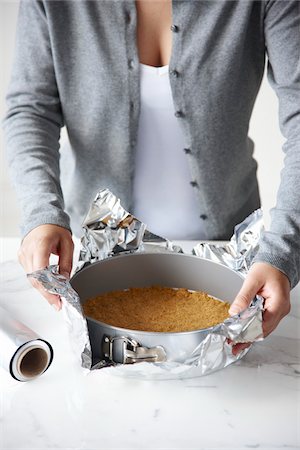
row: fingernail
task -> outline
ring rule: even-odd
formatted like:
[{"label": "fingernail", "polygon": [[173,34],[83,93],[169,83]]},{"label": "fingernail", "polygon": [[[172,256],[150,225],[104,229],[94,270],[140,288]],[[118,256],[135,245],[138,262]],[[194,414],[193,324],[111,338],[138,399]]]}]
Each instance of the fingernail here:
[{"label": "fingernail", "polygon": [[232,354],[235,356],[237,356],[251,345],[250,343],[247,343],[243,344],[237,344],[234,346],[233,346],[232,350]]},{"label": "fingernail", "polygon": [[70,278],[70,274],[67,272],[62,272],[61,275],[62,275],[67,279],[69,279]]},{"label": "fingernail", "polygon": [[58,305],[56,304],[52,304],[52,307],[57,311],[61,310],[60,309]]},{"label": "fingernail", "polygon": [[234,307],[230,307],[229,312],[229,314],[234,315],[238,313],[239,313],[239,309],[237,307],[233,306]]}]

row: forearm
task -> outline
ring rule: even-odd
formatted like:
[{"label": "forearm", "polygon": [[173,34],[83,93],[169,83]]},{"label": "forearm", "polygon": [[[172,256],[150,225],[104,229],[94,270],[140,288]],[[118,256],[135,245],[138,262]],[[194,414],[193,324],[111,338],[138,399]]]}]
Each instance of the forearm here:
[{"label": "forearm", "polygon": [[60,127],[49,120],[27,113],[19,113],[7,118],[5,122],[6,152],[11,179],[15,187],[22,214],[21,234],[24,236],[34,228],[43,224],[55,224],[70,229],[69,219],[64,210],[64,203],[59,178],[59,143]]}]

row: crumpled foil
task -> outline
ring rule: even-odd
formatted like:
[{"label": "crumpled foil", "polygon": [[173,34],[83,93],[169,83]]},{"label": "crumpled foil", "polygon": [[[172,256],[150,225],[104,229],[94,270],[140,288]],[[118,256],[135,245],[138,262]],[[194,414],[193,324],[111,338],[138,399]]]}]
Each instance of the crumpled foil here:
[{"label": "crumpled foil", "polygon": [[124,252],[130,252],[143,251],[146,247],[148,251],[173,251],[182,252],[182,250],[167,239],[163,238],[152,233],[146,229],[146,225],[124,209],[121,205],[119,199],[107,189],[103,189],[97,194],[82,225],[83,229],[83,236],[81,240],[81,247],[76,272],[80,270],[87,265],[114,255]]},{"label": "crumpled foil", "polygon": [[[86,320],[83,314],[79,297],[70,284],[63,276],[59,274],[57,266],[51,266],[28,275],[39,280],[47,291],[60,295],[63,299],[63,308],[69,327],[74,346],[81,355],[81,366],[87,369],[103,369],[110,370],[112,374],[145,379],[162,379],[185,378],[205,375],[223,368],[240,359],[248,352],[250,347],[245,349],[236,355],[232,355],[232,343],[239,343],[259,341],[263,339],[262,321],[263,301],[262,297],[256,296],[249,307],[240,313],[227,319],[223,323],[211,328],[210,333],[197,346],[183,364],[169,361],[159,363],[147,362],[140,362],[133,364],[118,364],[103,360],[92,367],[92,359],[91,348]],[[81,242],[81,248],[78,264],[76,271],[80,270],[87,265],[103,259],[109,258],[122,252],[182,252],[182,249],[166,239],[156,235],[147,230],[145,225],[122,207],[118,198],[106,189],[99,192],[92,204],[83,225],[84,233]],[[216,245],[209,243],[198,243],[193,250],[193,254],[222,264],[240,273],[245,276],[258,249],[258,242],[263,229],[262,210],[259,209],[246,218],[245,221],[235,227],[234,234],[229,243]]]},{"label": "crumpled foil", "polygon": [[52,294],[59,295],[61,298],[63,306],[62,310],[63,310],[65,320],[71,332],[73,349],[80,357],[82,368],[91,369],[92,357],[91,348],[88,329],[86,319],[84,318],[80,300],[78,294],[72,287],[68,279],[59,273],[57,265],[52,265],[48,267],[28,274],[27,276],[34,278],[39,281],[48,292]]},{"label": "crumpled foil", "polygon": [[229,243],[216,245],[209,243],[200,243],[195,246],[193,250],[194,255],[220,263],[244,275],[248,273],[252,261],[258,250],[260,236],[263,230],[262,209],[258,209],[251,214],[241,223],[234,228],[234,233]]}]

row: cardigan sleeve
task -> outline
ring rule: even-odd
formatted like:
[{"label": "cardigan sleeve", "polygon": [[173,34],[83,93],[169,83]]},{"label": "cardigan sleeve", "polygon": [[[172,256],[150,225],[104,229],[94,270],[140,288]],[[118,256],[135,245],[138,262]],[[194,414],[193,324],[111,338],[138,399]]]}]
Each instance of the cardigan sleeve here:
[{"label": "cardigan sleeve", "polygon": [[63,124],[63,116],[56,81],[45,9],[42,1],[32,0],[27,0],[20,3],[17,27],[15,52],[11,78],[7,94],[7,112],[3,122],[6,154],[10,175],[15,188],[21,208],[22,218],[21,232],[23,236],[36,227],[42,224],[55,224],[70,229],[69,218],[64,211],[64,201],[59,179],[59,147],[60,131]]},{"label": "cardigan sleeve", "polygon": [[[288,276],[292,288],[298,283],[300,268],[300,1],[281,1],[275,0],[266,2],[264,22],[265,43],[268,60],[267,72],[269,83],[277,94],[279,102],[279,122],[281,131],[285,139],[283,150],[285,154],[284,165],[281,175],[281,180],[277,196],[276,206],[271,210],[271,220],[270,229],[264,232],[260,242],[259,251],[253,262],[261,261],[269,263],[276,267]],[[268,149],[271,155],[272,149]]]}]

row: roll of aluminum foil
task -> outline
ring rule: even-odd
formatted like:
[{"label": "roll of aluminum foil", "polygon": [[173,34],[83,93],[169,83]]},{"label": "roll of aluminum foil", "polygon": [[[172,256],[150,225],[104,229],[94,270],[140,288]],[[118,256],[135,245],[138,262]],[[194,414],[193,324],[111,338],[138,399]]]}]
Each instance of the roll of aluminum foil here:
[{"label": "roll of aluminum foil", "polygon": [[40,338],[37,334],[22,323],[14,319],[9,312],[0,306],[0,365],[11,374],[12,377],[19,381],[29,381],[39,376],[47,370],[51,363],[53,358],[53,350],[50,344],[44,340]]},{"label": "roll of aluminum foil", "polygon": [[[228,319],[222,324],[212,328],[206,339],[199,344],[191,353],[190,357],[182,363],[164,362],[160,363],[144,362],[132,364],[113,364],[107,361],[102,361],[92,367],[91,348],[86,320],[81,309],[80,299],[68,281],[58,274],[57,267],[52,266],[48,268],[28,275],[35,277],[50,292],[60,295],[63,299],[63,306],[73,340],[78,343],[77,349],[81,354],[81,366],[88,369],[101,369],[105,367],[113,373],[132,377],[158,379],[184,378],[204,375],[223,368],[240,359],[248,352],[249,348],[244,349],[240,354],[233,355],[230,343],[259,341],[263,339],[262,321],[263,299],[257,296],[249,307],[238,315]],[[84,234],[81,243],[81,248],[78,265],[76,271],[81,270],[85,265],[114,256],[122,252],[182,252],[182,249],[163,237],[157,236],[147,230],[146,226],[122,207],[118,198],[106,189],[99,192],[92,204],[83,225]],[[193,250],[193,254],[221,263],[245,276],[257,251],[259,238],[263,229],[262,210],[257,210],[236,227],[231,241],[222,245],[199,243]]]}]

